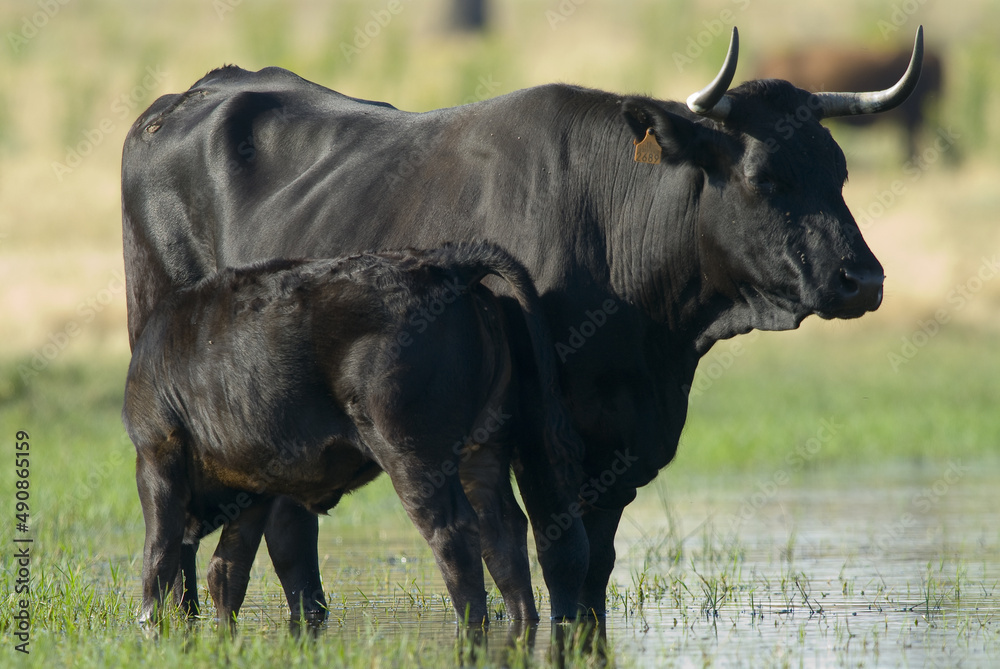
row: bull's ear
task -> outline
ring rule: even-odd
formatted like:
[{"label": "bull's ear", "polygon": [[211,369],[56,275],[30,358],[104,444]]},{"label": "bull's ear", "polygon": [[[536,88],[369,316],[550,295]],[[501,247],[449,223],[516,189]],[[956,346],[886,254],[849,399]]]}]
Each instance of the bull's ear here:
[{"label": "bull's ear", "polygon": [[648,99],[632,97],[624,100],[622,104],[622,115],[638,141],[646,136],[647,130],[651,130],[666,157],[675,160],[689,160],[707,157],[698,149],[704,141],[704,128],[696,123],[668,111],[654,101]]}]

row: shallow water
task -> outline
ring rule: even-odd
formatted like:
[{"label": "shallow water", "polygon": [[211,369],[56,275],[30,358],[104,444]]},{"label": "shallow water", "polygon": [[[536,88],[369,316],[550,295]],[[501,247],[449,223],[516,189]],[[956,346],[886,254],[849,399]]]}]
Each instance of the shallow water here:
[{"label": "shallow water", "polygon": [[[784,485],[773,485],[777,477],[766,475],[701,494],[671,494],[677,526],[695,529],[682,543],[685,551],[679,563],[651,565],[642,548],[670,526],[651,521],[649,511],[623,529],[620,543],[629,546],[625,561],[620,559],[614,577],[618,581],[647,567],[647,574],[676,575],[693,591],[701,581],[694,573],[727,577],[737,588],[718,608],[718,615],[697,616],[690,597],[686,609],[667,606],[646,607],[647,633],[624,629],[616,647],[624,656],[670,650],[679,664],[700,663],[703,657],[748,666],[805,662],[809,665],[954,666],[959,659],[988,667],[1000,654],[1000,565],[996,468],[955,463],[934,468],[896,468],[850,475],[842,471],[832,475],[811,474]],[[668,629],[676,618],[687,623],[687,634]]]},{"label": "shallow water", "polygon": [[[770,473],[713,479],[683,477],[681,470],[667,470],[627,509],[615,544],[618,555],[605,630],[613,662],[619,666],[966,666],[990,666],[1000,661],[1000,491],[995,464],[953,462],[932,466],[900,466],[873,471],[803,472],[787,478]],[[318,636],[340,635],[346,643],[356,638],[409,639],[454,644],[458,626],[430,554],[414,531],[393,515],[386,528],[350,536],[350,528],[331,517],[320,530],[323,579],[330,596],[331,616]],[[243,632],[268,629],[281,633],[288,614],[263,550],[256,566],[260,574],[241,614]],[[490,664],[501,664],[525,630],[499,616],[479,651]],[[533,655],[540,660],[551,652],[553,627],[544,621],[534,633]],[[543,594],[538,601],[543,617],[548,605]],[[536,593],[543,581],[535,572]],[[493,609],[503,611],[498,598]]]}]

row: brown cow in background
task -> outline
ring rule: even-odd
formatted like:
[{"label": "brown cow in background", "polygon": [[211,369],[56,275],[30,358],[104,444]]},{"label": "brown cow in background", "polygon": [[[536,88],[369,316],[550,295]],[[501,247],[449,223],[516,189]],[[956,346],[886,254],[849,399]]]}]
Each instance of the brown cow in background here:
[{"label": "brown cow in background", "polygon": [[[802,89],[813,91],[864,91],[881,90],[893,85],[910,60],[910,48],[882,52],[858,47],[852,48],[818,45],[801,47],[761,60],[754,76],[763,79],[784,79]],[[918,138],[926,121],[929,102],[932,107],[940,95],[942,84],[941,57],[929,48],[924,53],[923,66],[918,84],[912,94],[898,107],[882,114],[844,116],[837,121],[859,126],[887,122],[898,123],[904,128],[908,158],[918,155]]]}]

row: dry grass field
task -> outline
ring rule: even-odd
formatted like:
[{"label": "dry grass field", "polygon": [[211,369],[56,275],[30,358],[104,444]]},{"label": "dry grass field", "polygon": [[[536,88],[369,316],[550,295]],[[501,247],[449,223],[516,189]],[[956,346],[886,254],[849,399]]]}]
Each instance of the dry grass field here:
[{"label": "dry grass field", "polygon": [[[816,41],[854,44],[872,51],[908,44],[919,22],[926,25],[928,45],[945,55],[946,97],[928,129],[926,161],[904,168],[896,129],[840,132],[852,172],[846,196],[888,274],[885,307],[863,325],[908,324],[946,302],[950,291],[977,272],[984,256],[1000,248],[1000,227],[995,225],[1000,195],[995,187],[1000,171],[1000,115],[988,111],[997,98],[999,46],[986,29],[1000,16],[994,2],[967,2],[956,12],[934,2],[789,3],[776,0],[730,0],[711,2],[493,2],[492,29],[483,37],[448,32],[446,3],[401,4],[394,15],[376,2],[238,2],[234,0],[125,3],[120,2],[7,3],[0,10],[6,49],[0,75],[0,283],[0,336],[6,356],[30,352],[71,327],[70,353],[95,344],[121,352],[124,340],[118,178],[122,140],[134,117],[160,94],[184,90],[210,68],[229,62],[251,69],[277,64],[349,95],[385,100],[410,111],[448,106],[554,80],[681,99],[715,72],[731,24],[740,25],[744,43],[738,79],[752,75],[755,60],[793,45]],[[995,325],[1000,284],[986,285],[955,318]],[[934,148],[938,130],[956,139]]]}]

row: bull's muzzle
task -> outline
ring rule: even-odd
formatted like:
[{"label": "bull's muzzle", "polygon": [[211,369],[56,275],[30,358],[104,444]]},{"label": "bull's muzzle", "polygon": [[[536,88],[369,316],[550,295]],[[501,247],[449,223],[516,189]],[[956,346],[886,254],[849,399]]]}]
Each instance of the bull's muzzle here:
[{"label": "bull's muzzle", "polygon": [[881,304],[883,293],[884,276],[882,272],[873,270],[852,268],[841,268],[840,273],[840,281],[837,290],[838,302],[836,308],[831,315],[838,318],[852,318],[857,317],[867,312],[876,310]]}]

